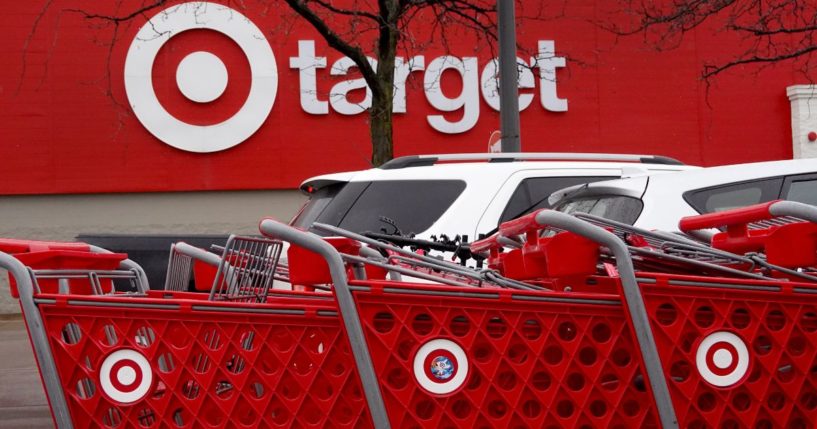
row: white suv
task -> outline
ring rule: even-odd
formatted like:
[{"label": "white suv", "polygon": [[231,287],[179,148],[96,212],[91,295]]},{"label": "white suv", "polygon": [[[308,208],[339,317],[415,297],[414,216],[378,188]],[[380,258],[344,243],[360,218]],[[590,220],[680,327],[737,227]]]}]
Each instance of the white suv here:
[{"label": "white suv", "polygon": [[550,153],[500,153],[496,154],[457,154],[408,156],[395,159],[380,167],[367,170],[318,176],[304,181],[300,189],[311,197],[291,223],[300,227],[308,227],[315,221],[359,232],[413,235],[425,239],[443,234],[451,238],[460,235],[463,242],[472,241],[480,235],[491,232],[500,223],[542,207],[549,207],[547,198],[553,191],[572,185],[615,178],[681,171],[697,168],[683,165],[674,159],[658,156],[638,155]]},{"label": "white suv", "polygon": [[549,202],[558,210],[570,213],[581,212],[593,214],[644,228],[671,231],[678,231],[678,222],[682,217],[725,210],[779,199],[783,199],[817,205],[817,159],[801,159],[720,166],[657,176],[641,177],[600,182],[559,190],[550,197]]}]

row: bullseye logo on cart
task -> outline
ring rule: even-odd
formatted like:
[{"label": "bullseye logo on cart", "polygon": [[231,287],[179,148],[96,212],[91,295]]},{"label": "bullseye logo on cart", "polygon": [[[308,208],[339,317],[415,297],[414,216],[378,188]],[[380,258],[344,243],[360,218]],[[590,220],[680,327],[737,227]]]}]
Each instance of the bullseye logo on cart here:
[{"label": "bullseye logo on cart", "polygon": [[[264,124],[274,105],[279,83],[279,76],[273,51],[263,31],[239,11],[223,5],[204,2],[190,2],[171,6],[154,15],[138,32],[129,46],[124,67],[124,82],[128,101],[136,117],[149,132],[168,145],[190,152],[207,153],[225,150],[246,140]],[[242,106],[227,119],[214,124],[195,124],[178,118],[162,105],[153,86],[153,64],[162,47],[174,37],[188,30],[211,30],[229,38],[239,47],[249,64],[250,87]],[[436,131],[447,134],[465,133],[475,126],[480,116],[480,96],[494,110],[499,110],[498,71],[496,58],[479,65],[477,58],[444,55],[433,58],[417,55],[396,58],[393,109],[396,114],[408,114],[406,95],[407,82],[412,73],[422,73],[423,90],[429,105],[437,111],[426,115],[427,124]],[[326,57],[316,51],[315,40],[298,40],[298,55],[289,58],[289,68],[298,73],[299,103],[302,110],[310,115],[362,115],[371,105],[371,92],[362,77],[337,81],[330,88],[318,90],[318,81],[328,75],[340,80],[353,73],[356,66],[349,57],[341,57],[330,65]],[[557,96],[556,70],[565,66],[565,58],[556,56],[554,41],[540,39],[535,56],[527,59],[517,58],[518,63],[528,65],[519,69],[519,110],[531,109],[537,92],[543,111],[567,112],[567,100]],[[206,48],[187,54],[176,67],[175,82],[184,98],[198,105],[206,106],[219,100],[227,90],[230,74],[223,60]],[[441,85],[443,73],[457,76],[462,87],[458,94],[445,93]],[[370,63],[376,67],[376,59],[368,58]],[[365,91],[363,99],[357,95]]]},{"label": "bullseye logo on cart", "polygon": [[106,396],[116,402],[127,404],[138,401],[145,397],[152,386],[153,375],[150,363],[144,355],[132,349],[121,349],[111,353],[104,359],[99,371],[100,385]]},{"label": "bullseye logo on cart", "polygon": [[722,331],[712,333],[705,337],[697,347],[695,361],[699,373],[705,381],[715,386],[724,388],[733,386],[743,380],[749,370],[750,358],[748,349],[744,341],[734,333]]}]

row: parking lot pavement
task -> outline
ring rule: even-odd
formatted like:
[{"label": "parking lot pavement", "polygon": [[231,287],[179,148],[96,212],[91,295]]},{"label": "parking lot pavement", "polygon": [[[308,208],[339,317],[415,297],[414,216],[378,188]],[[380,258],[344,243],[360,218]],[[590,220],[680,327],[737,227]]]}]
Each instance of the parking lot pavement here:
[{"label": "parking lot pavement", "polygon": [[8,320],[0,320],[0,428],[8,429],[15,428],[48,428],[53,427],[51,416],[38,371],[23,321],[19,317]]}]

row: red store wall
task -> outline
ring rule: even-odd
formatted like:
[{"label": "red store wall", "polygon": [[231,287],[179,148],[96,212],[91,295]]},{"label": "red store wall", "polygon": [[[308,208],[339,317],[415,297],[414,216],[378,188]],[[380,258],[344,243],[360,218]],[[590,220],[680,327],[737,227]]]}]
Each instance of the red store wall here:
[{"label": "red store wall", "polygon": [[[342,115],[330,103],[327,114],[306,113],[300,104],[300,70],[290,67],[290,59],[299,56],[299,41],[314,41],[316,56],[325,57],[330,66],[341,58],[310,28],[280,5],[251,1],[229,5],[260,29],[272,50],[277,71],[274,103],[256,131],[232,148],[211,153],[196,153],[174,148],[155,136],[134,114],[133,97],[125,92],[125,61],[139,31],[148,19],[192,6],[173,1],[116,25],[104,19],[90,19],[76,9],[92,15],[122,16],[144,4],[136,1],[112,2],[59,0],[8,3],[0,16],[0,152],[3,173],[0,194],[80,193],[293,188],[310,175],[368,167],[370,152],[366,114]],[[704,26],[687,35],[677,48],[660,53],[638,36],[618,38],[590,22],[605,18],[610,1],[584,0],[559,11],[562,18],[522,22],[518,33],[521,57],[528,60],[540,41],[553,41],[558,57],[567,57],[565,66],[557,69],[556,97],[567,100],[567,111],[556,112],[543,108],[541,83],[536,76],[534,88],[522,90],[534,98],[521,115],[523,149],[529,151],[629,152],[664,154],[692,164],[711,165],[792,157],[790,110],[785,88],[808,80],[785,65],[758,70],[736,68],[718,77],[709,88],[699,79],[705,62],[729,57],[742,42],[716,32],[716,25]],[[216,125],[232,117],[245,103],[253,85],[250,61],[260,58],[257,53],[248,58],[236,42],[210,28],[205,18],[197,29],[169,34],[148,71],[153,78],[152,89],[163,110],[184,124]],[[433,106],[424,91],[423,70],[412,73],[407,85],[406,112],[395,116],[395,155],[485,151],[490,133],[498,127],[498,116],[470,81],[450,70],[442,74],[442,95],[455,99],[462,91],[471,91],[470,115],[478,108],[478,121],[464,131],[449,135],[431,127],[429,115],[440,115],[454,124],[464,116],[463,107],[447,113]],[[186,98],[177,85],[176,74],[182,59],[196,51],[210,52],[225,65],[229,78],[223,93],[212,102],[196,103]],[[491,58],[490,50],[466,33],[409,53],[424,56],[425,66],[445,54],[463,60],[476,56],[480,73]],[[317,98],[326,101],[331,88],[352,76],[331,76],[328,68],[316,69]],[[351,102],[362,100],[363,89],[349,92]],[[270,102],[269,92],[257,96]]]}]

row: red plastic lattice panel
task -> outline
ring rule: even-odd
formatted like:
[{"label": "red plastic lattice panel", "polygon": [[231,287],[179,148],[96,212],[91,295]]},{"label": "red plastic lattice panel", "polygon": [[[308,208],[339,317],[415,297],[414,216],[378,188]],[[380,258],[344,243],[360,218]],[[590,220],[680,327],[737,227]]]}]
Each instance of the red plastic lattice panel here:
[{"label": "red plastic lattice panel", "polygon": [[700,428],[708,427],[805,428],[817,427],[817,303],[812,295],[795,296],[778,292],[727,288],[722,285],[699,287],[668,286],[642,285],[649,316],[679,422],[681,427]]},{"label": "red plastic lattice panel", "polygon": [[[75,427],[371,427],[371,422],[349,348],[336,317],[317,316],[312,311],[303,316],[220,312],[163,311],[140,308],[111,308],[44,305],[41,309],[51,347]],[[152,377],[148,392],[136,402],[126,404],[112,399],[100,385],[104,361],[116,350],[133,350],[148,360]],[[326,310],[334,310],[334,305],[328,301]],[[138,299],[119,300],[138,304]]]},{"label": "red plastic lattice panel", "polygon": [[[496,293],[474,292],[479,298],[416,294],[418,287],[413,285],[411,293],[358,291],[354,293],[390,419],[394,427],[545,427],[653,427],[656,423],[653,401],[645,386],[641,363],[621,306],[614,296],[609,305],[499,300]],[[464,352],[469,371],[461,385],[448,394],[433,393],[421,386],[414,363],[424,346],[435,341],[451,341]],[[419,371],[434,385],[425,360]],[[566,297],[570,295],[549,293],[541,296]],[[451,379],[437,381],[445,385],[456,377],[456,371]],[[462,371],[463,362],[451,357],[459,367]],[[432,353],[428,359],[439,360]],[[440,356],[452,356],[443,351]]]}]

